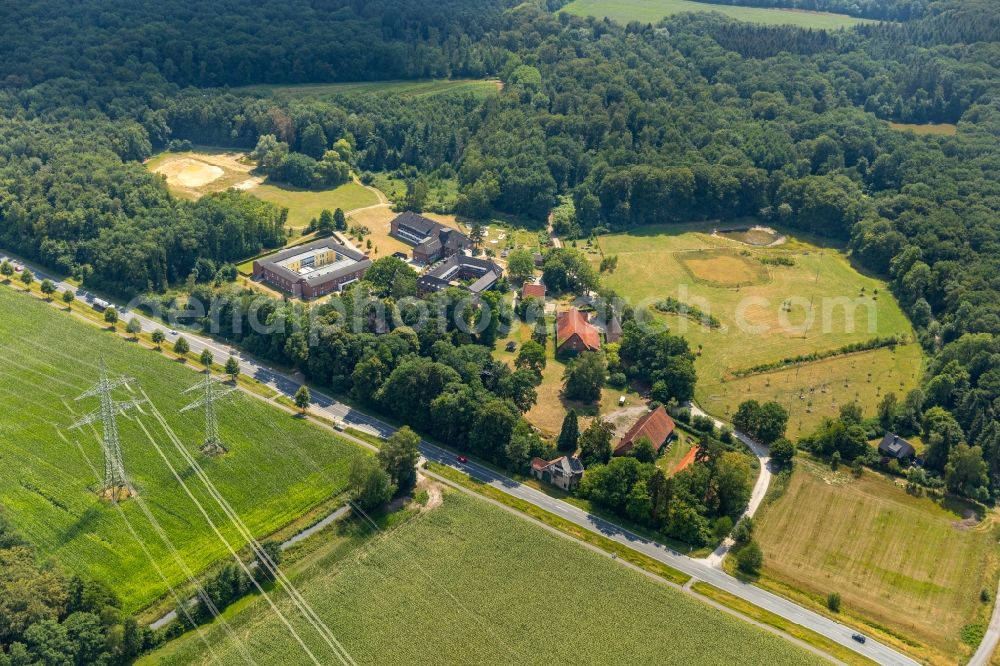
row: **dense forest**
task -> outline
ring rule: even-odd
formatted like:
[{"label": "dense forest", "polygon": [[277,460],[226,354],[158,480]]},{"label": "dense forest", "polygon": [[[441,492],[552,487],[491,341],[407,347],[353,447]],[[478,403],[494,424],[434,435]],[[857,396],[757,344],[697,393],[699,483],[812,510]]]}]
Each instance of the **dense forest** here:
[{"label": "dense forest", "polygon": [[[677,15],[659,23],[626,25],[551,13],[545,3],[407,0],[399,2],[298,1],[277,6],[234,0],[220,7],[163,2],[57,2],[7,4],[0,11],[7,34],[0,51],[0,244],[118,294],[154,292],[204,279],[208,269],[282,243],[283,211],[236,192],[179,202],[138,162],[177,140],[253,149],[263,138],[296,168],[285,174],[312,182],[329,152],[333,177],[340,180],[347,162],[359,173],[403,169],[458,180],[458,211],[475,217],[497,211],[543,221],[562,196],[570,213],[559,216],[559,232],[571,238],[647,224],[755,215],[847,243],[860,266],[889,278],[932,358],[924,392],[901,398],[888,423],[938,446],[930,468],[947,466],[950,450],[966,443],[980,448],[993,489],[1000,489],[1000,177],[1000,19],[991,0],[929,2],[921,17],[834,32],[751,25],[708,14]],[[366,94],[294,99],[231,88],[240,84],[487,75],[503,79],[503,93],[485,100],[462,95],[413,98]],[[387,349],[374,376],[385,381],[411,352],[440,366],[432,345],[400,336],[409,350]],[[958,123],[955,136],[923,136],[894,129],[888,123]],[[326,383],[355,392],[355,365],[313,368]],[[519,389],[510,379],[487,418],[508,424]],[[457,385],[454,375],[436,365],[414,368],[442,386]],[[284,339],[245,342],[280,357],[296,350]],[[334,341],[323,341],[302,363],[327,354]]]}]

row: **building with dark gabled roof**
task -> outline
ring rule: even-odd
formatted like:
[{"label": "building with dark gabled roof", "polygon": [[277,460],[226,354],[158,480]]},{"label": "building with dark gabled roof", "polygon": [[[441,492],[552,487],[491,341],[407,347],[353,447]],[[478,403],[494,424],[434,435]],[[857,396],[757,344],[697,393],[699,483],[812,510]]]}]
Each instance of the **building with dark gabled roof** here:
[{"label": "building with dark gabled roof", "polygon": [[618,456],[627,455],[641,438],[648,438],[658,454],[673,435],[676,425],[663,406],[660,406],[644,415],[632,426],[614,449],[613,455]]},{"label": "building with dark gabled roof", "polygon": [[914,447],[904,439],[895,434],[887,431],[878,448],[881,455],[885,457],[898,460],[907,459],[911,460],[915,457],[916,451]]},{"label": "building with dark gabled roof", "polygon": [[[456,254],[434,266],[417,280],[417,291],[422,295],[443,290],[452,286],[462,288],[476,295],[495,287],[503,274],[502,268],[492,261],[460,254]],[[466,284],[469,279],[473,282]]]},{"label": "building with dark gabled roof", "polygon": [[531,473],[538,479],[567,491],[574,489],[581,482],[585,470],[581,461],[576,456],[564,456],[550,461],[539,458],[533,458],[531,462]]},{"label": "building with dark gabled roof", "polygon": [[623,334],[623,330],[620,321],[616,315],[612,315],[606,325],[605,338],[607,343],[618,343],[622,340]]},{"label": "building with dark gabled roof", "polygon": [[314,298],[342,290],[344,286],[362,278],[372,262],[365,254],[349,246],[340,244],[333,236],[293,247],[253,262],[253,277],[297,297],[307,299]]},{"label": "building with dark gabled roof", "polygon": [[601,347],[600,334],[597,328],[588,323],[586,317],[576,308],[557,313],[556,326],[556,354],[576,354],[587,351],[598,351]]},{"label": "building with dark gabled roof", "polygon": [[471,247],[471,242],[467,236],[461,232],[411,211],[406,211],[390,222],[390,235],[413,246],[413,259],[418,262],[428,264],[462,253]]}]

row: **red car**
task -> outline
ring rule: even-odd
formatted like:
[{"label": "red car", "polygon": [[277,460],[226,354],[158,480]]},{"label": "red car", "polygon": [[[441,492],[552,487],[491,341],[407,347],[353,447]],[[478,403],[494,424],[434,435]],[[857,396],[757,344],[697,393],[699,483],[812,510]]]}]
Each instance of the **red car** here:
[{"label": "red car", "polygon": [[459,455],[457,459],[459,463],[463,464],[468,463],[468,459],[467,457],[463,455]]}]

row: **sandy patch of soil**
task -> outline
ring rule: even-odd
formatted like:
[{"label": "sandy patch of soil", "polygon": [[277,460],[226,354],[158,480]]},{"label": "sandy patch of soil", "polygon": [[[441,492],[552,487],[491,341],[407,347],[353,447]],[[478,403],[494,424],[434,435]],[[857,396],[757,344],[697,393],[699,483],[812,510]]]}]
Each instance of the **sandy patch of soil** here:
[{"label": "sandy patch of soil", "polygon": [[168,185],[186,188],[198,188],[209,184],[221,178],[225,172],[223,168],[191,158],[180,158],[175,160],[171,160],[154,169],[156,173],[166,176]]}]

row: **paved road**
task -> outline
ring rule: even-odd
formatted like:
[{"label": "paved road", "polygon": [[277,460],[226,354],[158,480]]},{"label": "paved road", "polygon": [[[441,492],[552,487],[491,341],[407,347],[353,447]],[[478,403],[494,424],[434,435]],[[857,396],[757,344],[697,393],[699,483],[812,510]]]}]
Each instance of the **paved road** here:
[{"label": "paved road", "polygon": [[[638,536],[614,524],[475,463],[459,463],[455,454],[424,440],[419,450],[426,459],[455,468],[510,495],[531,503],[579,526],[607,537],[696,578],[726,591],[753,604],[818,633],[881,664],[889,666],[918,664],[911,659],[871,639],[862,645],[852,639],[853,629],[762,589],[740,581],[705,561],[687,557],[663,545]],[[240,359],[241,371],[289,397],[293,396],[303,382],[298,377],[267,368],[261,363],[229,346],[190,332],[183,332],[195,354],[206,348],[211,350],[217,360],[226,358],[231,354]],[[391,435],[395,429],[390,425],[338,401],[320,391],[312,390],[312,411],[360,430],[384,437]],[[147,332],[165,326],[137,313],[127,313],[125,319],[137,318]],[[70,284],[58,283],[59,290],[74,289]],[[46,274],[31,267],[38,279],[44,279]],[[759,506],[762,495],[751,506]],[[170,334],[168,340],[176,339],[176,334]]]},{"label": "paved road", "polygon": [[[772,477],[768,447],[760,444],[746,435],[738,431],[734,431],[734,435],[749,448],[757,456],[760,467],[757,480],[747,507],[742,515],[750,517],[754,516],[766,495]],[[722,563],[735,543],[731,537],[727,537],[709,556],[704,559],[705,563],[716,568],[721,568]],[[690,404],[691,415],[711,418],[717,428],[722,429],[726,424],[704,412],[698,405]]]},{"label": "paved road", "polygon": [[[982,640],[976,652],[966,666],[986,666],[991,662],[992,656],[997,647],[1000,642],[1000,600],[994,606],[993,613],[990,622]],[[1000,588],[997,589],[998,599],[1000,599]]]}]

